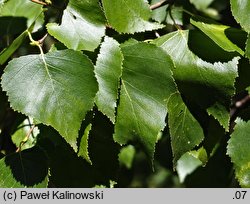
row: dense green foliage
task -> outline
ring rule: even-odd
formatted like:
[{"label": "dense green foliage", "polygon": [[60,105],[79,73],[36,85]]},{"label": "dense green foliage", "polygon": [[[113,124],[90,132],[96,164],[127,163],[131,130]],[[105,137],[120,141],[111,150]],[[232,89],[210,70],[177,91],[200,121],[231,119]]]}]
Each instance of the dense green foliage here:
[{"label": "dense green foliage", "polygon": [[88,0],[53,0],[49,1],[11,0],[0,0],[0,73],[1,77],[0,100],[0,187],[93,187],[97,186],[116,187],[250,187],[250,63],[250,18],[249,14],[250,4],[248,0]]}]

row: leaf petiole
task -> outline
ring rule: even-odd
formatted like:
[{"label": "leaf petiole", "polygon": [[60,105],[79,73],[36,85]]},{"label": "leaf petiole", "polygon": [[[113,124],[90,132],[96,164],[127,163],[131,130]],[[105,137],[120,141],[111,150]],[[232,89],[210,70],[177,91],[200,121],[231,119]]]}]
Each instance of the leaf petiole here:
[{"label": "leaf petiole", "polygon": [[37,41],[35,41],[32,37],[31,33],[28,31],[28,35],[31,42],[30,45],[35,46],[37,46],[39,49],[42,55],[44,55],[44,52],[43,52],[41,44],[42,44],[44,40],[47,36],[47,34],[41,39]]},{"label": "leaf petiole", "polygon": [[25,138],[21,141],[17,150],[16,151],[16,152],[20,152],[23,145],[27,142],[35,127],[35,125],[32,125],[31,129],[30,129]]},{"label": "leaf petiole", "polygon": [[31,0],[32,2],[42,5],[46,6],[48,4],[47,1],[45,2],[37,0]]}]

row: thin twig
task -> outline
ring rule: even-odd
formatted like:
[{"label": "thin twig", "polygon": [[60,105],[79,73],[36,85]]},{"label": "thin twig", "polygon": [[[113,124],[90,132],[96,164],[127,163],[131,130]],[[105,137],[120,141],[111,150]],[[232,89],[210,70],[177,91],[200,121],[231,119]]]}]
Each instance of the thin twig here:
[{"label": "thin twig", "polygon": [[152,10],[156,9],[160,7],[166,3],[167,3],[168,0],[163,0],[161,1],[156,3],[150,6],[151,11]]},{"label": "thin twig", "polygon": [[250,95],[246,95],[246,96],[239,100],[235,102],[234,106],[231,108],[230,115],[231,120],[235,120],[239,111],[247,106],[250,102]]},{"label": "thin twig", "polygon": [[24,125],[19,126],[14,130],[16,131],[28,126],[30,127],[34,124],[26,124]]},{"label": "thin twig", "polygon": [[[27,117],[28,123],[29,123],[29,127],[31,128],[33,127],[31,126],[35,124],[32,124],[29,117]],[[32,130],[31,134],[32,138],[34,138],[34,134]]]},{"label": "thin twig", "polygon": [[37,46],[38,47],[40,51],[42,56],[44,55],[44,52],[43,52],[41,44],[40,45],[39,41],[35,41],[32,37],[31,33],[28,31],[28,35],[31,42],[30,44],[33,46]]},{"label": "thin twig", "polygon": [[42,38],[38,40],[38,41],[40,45],[43,45],[44,40],[45,40],[48,35],[47,32]]},{"label": "thin twig", "polygon": [[29,131],[26,136],[20,144],[16,151],[16,152],[20,152],[22,147],[28,140],[35,127],[35,125],[32,125],[31,129]]},{"label": "thin twig", "polygon": [[236,102],[235,105],[236,108],[240,108],[244,106],[249,102],[250,102],[250,95],[245,96],[242,100],[241,98],[241,100]]},{"label": "thin twig", "polygon": [[46,6],[47,4],[47,3],[42,1],[36,0],[31,0],[32,2],[42,5]]},{"label": "thin twig", "polygon": [[230,112],[230,132],[232,132],[235,125],[235,120],[240,112],[244,109],[249,106],[250,102],[250,95],[246,95],[245,97],[237,101],[231,109]]}]

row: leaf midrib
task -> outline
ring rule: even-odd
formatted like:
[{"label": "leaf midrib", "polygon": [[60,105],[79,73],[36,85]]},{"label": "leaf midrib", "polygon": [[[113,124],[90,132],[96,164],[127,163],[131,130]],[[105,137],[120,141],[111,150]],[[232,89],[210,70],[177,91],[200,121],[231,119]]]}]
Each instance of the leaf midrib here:
[{"label": "leaf midrib", "polygon": [[[44,65],[44,67],[49,78],[51,83],[52,91],[52,95],[54,92],[54,94],[56,98],[56,102],[59,108],[59,112],[60,111],[62,116],[64,116],[64,112],[63,111],[60,102],[59,104],[58,96],[55,90],[54,83],[53,85],[53,80],[49,72],[49,71],[45,58],[43,53],[41,53],[41,56],[40,54],[43,63]],[[66,129],[64,133],[66,137],[67,135],[68,137],[68,127],[69,126],[65,125]],[[65,124],[66,124],[65,117],[62,117],[62,119],[64,123]]]}]

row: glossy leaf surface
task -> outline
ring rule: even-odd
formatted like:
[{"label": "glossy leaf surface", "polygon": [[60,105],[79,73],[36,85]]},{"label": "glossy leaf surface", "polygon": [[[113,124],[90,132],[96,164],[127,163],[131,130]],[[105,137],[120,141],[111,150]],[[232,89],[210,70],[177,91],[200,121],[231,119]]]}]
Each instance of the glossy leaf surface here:
[{"label": "glossy leaf surface", "polygon": [[[97,91],[97,84],[93,71],[94,67],[90,60],[79,52],[70,50],[65,50],[63,51],[50,52],[50,53],[43,55],[33,55],[25,56],[12,60],[8,65],[2,78],[2,87],[7,93],[12,108],[36,119],[45,124],[53,126],[71,145],[76,151],[76,140],[78,136],[78,131],[87,111],[92,108],[95,95]],[[22,80],[24,76],[26,80]]]}]

